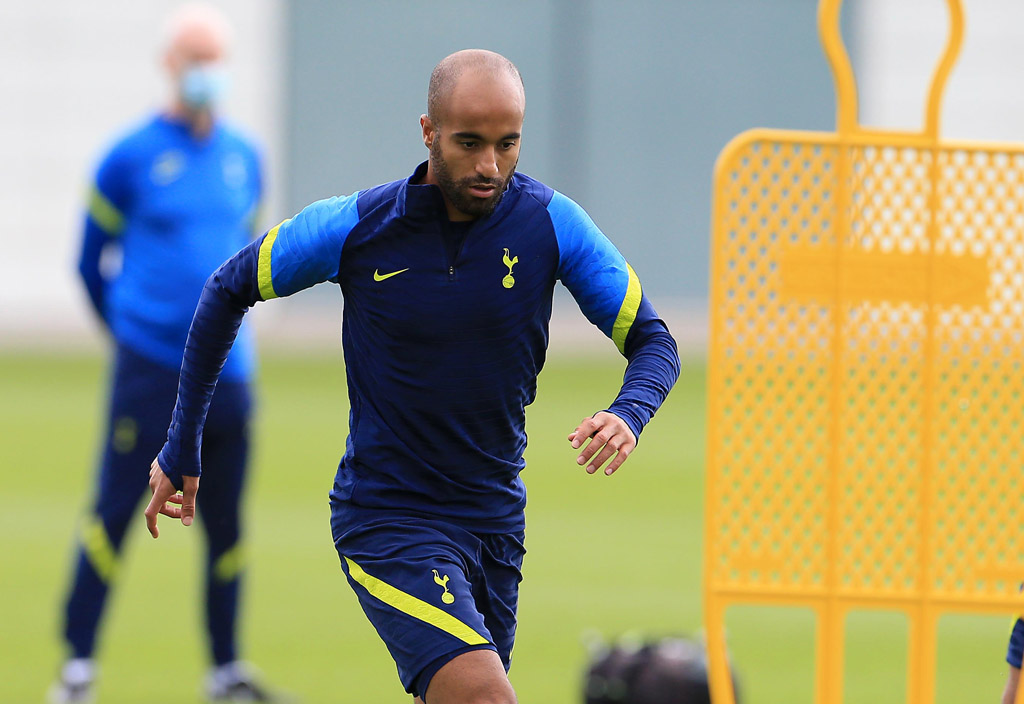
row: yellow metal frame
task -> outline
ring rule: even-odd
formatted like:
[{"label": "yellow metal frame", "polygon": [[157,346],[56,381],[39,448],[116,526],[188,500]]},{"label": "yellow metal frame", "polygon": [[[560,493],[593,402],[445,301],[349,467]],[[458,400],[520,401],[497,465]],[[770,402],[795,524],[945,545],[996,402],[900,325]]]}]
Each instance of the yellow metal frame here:
[{"label": "yellow metal frame", "polygon": [[735,702],[727,661],[724,620],[728,606],[739,603],[809,607],[816,615],[815,702],[838,704],[843,698],[844,620],[852,609],[887,609],[906,613],[910,623],[907,702],[930,704],[935,698],[937,619],[951,612],[1020,613],[1022,603],[1016,586],[1024,577],[1024,544],[998,532],[1024,442],[995,438],[1005,423],[1023,422],[1024,388],[1024,330],[1024,145],[945,142],[939,136],[942,98],[961,47],[964,22],[961,0],[947,0],[950,34],[931,81],[921,131],[872,130],[859,124],[856,82],[839,29],[841,0],[820,0],[817,29],[837,87],[836,133],[752,130],[728,144],[716,163],[713,205],[704,592],[711,687],[715,704]]}]

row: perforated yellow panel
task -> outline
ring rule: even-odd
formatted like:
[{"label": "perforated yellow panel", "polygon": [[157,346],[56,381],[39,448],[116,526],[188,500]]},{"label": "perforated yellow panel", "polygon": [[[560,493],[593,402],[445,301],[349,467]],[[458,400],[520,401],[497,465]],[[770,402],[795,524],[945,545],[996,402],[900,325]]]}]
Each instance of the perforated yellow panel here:
[{"label": "perforated yellow panel", "polygon": [[897,609],[907,613],[911,626],[907,702],[933,702],[937,618],[946,611],[1016,612],[1022,607],[1017,587],[1024,578],[1024,543],[1019,538],[1017,482],[1024,460],[1024,146],[946,142],[937,138],[940,94],[960,44],[962,18],[957,0],[949,0],[953,32],[932,86],[923,133],[870,132],[856,124],[856,98],[848,61],[837,36],[839,0],[822,0],[820,24],[839,92],[839,130],[834,134],[757,130],[739,136],[722,154],[716,169],[713,229],[705,593],[714,701],[733,701],[725,663],[724,609],[737,601],[805,605],[817,610],[817,703],[842,701],[843,623],[848,609]]}]

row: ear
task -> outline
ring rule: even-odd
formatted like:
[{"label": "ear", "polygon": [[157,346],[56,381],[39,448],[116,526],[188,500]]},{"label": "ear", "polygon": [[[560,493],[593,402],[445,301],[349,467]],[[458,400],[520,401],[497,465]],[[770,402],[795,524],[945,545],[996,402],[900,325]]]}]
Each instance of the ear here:
[{"label": "ear", "polygon": [[429,116],[423,113],[420,118],[420,122],[423,141],[425,146],[430,149],[433,142],[436,131],[436,127]]},{"label": "ear", "polygon": [[162,63],[164,69],[172,81],[177,81],[182,69],[180,56],[171,47],[163,54]]}]

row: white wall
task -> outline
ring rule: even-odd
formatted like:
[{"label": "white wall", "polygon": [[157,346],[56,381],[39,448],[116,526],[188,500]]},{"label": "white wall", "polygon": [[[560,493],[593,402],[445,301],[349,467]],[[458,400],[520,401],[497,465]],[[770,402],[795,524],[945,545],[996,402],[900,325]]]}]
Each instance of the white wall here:
[{"label": "white wall", "polygon": [[[182,3],[169,0],[41,0],[37,2],[0,2],[0,164],[0,209],[4,224],[0,240],[0,344],[43,333],[87,340],[97,337],[96,328],[74,271],[85,196],[95,162],[116,133],[164,104],[169,91],[159,63],[161,31],[167,14]],[[263,211],[269,221],[280,215],[274,188],[282,182],[277,168],[281,127],[279,101],[284,49],[279,24],[284,19],[280,0],[222,0],[213,3],[226,11],[235,28],[235,43],[231,59],[232,81],[225,113],[262,141],[268,156],[270,199]]]},{"label": "white wall", "polygon": [[[923,122],[925,93],[948,32],[947,0],[847,0],[855,9],[856,22],[847,36],[853,35],[855,67],[861,91],[861,122],[873,126],[919,129]],[[949,138],[1024,142],[1024,3],[1019,0],[962,0],[966,22],[964,44],[947,89],[941,126],[942,135]]]}]

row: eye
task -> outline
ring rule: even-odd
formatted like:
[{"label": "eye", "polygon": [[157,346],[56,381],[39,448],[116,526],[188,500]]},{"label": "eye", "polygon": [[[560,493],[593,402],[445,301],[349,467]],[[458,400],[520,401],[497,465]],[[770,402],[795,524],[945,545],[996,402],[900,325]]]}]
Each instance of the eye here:
[{"label": "eye", "polygon": [[506,141],[501,144],[502,148],[506,150],[509,150],[516,146],[516,142],[514,141]]},{"label": "eye", "polygon": [[472,149],[476,147],[477,143],[473,141],[461,141],[460,144],[462,146],[466,149]]}]

